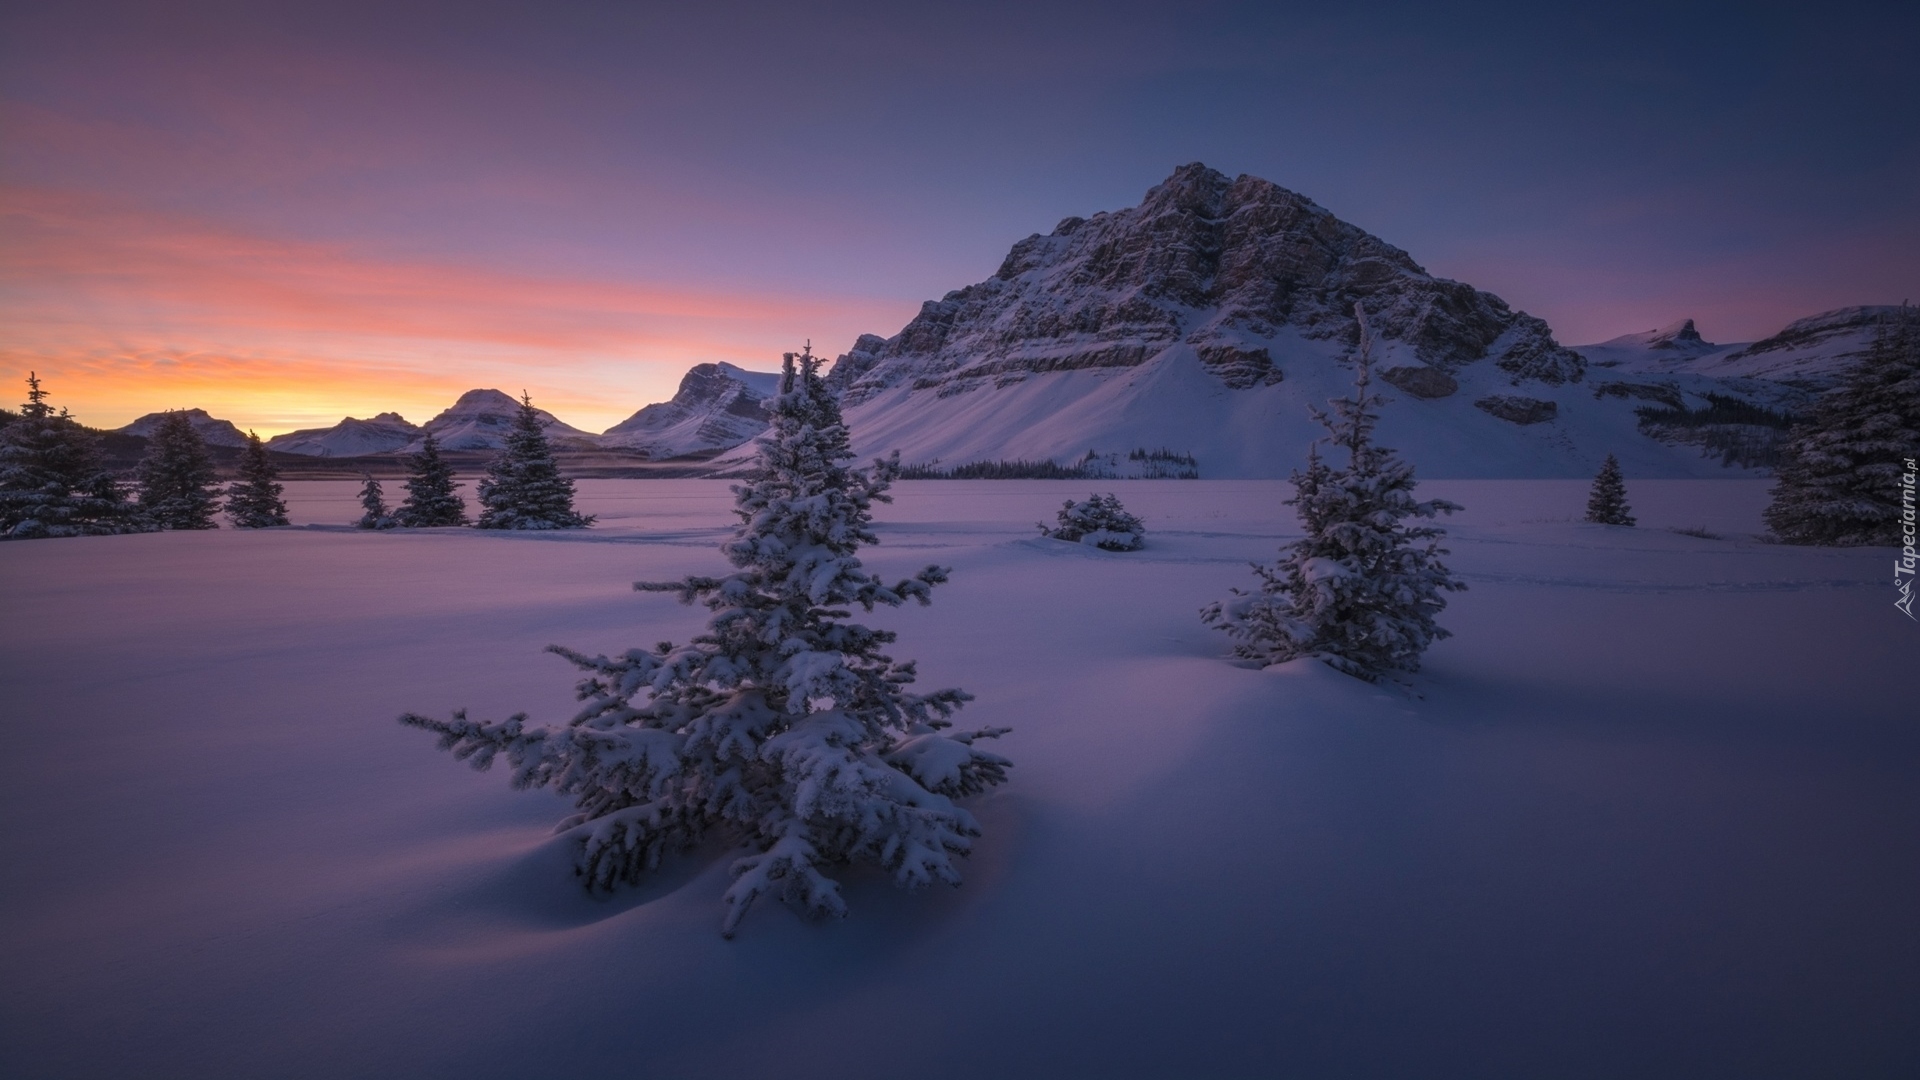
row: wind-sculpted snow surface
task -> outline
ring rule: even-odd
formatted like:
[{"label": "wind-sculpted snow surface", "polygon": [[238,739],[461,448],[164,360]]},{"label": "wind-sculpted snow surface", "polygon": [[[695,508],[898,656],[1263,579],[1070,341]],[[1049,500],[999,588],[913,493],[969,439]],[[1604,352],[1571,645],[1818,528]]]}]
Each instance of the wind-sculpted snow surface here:
[{"label": "wind-sculpted snow surface", "polygon": [[970,697],[958,689],[912,694],[916,666],[880,653],[896,635],[848,621],[845,608],[925,604],[947,571],[931,565],[890,587],[865,572],[854,552],[876,541],[870,518],[898,469],[892,461],[853,471],[838,408],[807,357],[789,356],[770,432],[760,440],[757,472],[736,490],[740,529],[722,548],[735,574],[636,584],[641,591],[671,592],[712,612],[706,632],[685,646],[626,651],[618,660],[551,647],[588,674],[577,690],[585,706],[565,729],[527,728],[525,713],[497,723],[406,715],[402,722],[438,732],[443,746],[483,770],[503,753],[512,764],[515,788],[550,787],[575,799],[579,811],[559,826],[580,842],[578,872],[592,889],[637,883],[669,853],[689,848],[715,829],[744,837],[755,852],[735,862],[721,930],[729,937],[754,900],[771,891],[813,915],[845,915],[840,886],[825,873],[834,863],[868,863],[886,870],[903,886],[961,882],[955,861],[981,832],[973,816],[950,801],[1004,781],[1008,761],[971,745],[1006,729],[951,733],[951,716]]},{"label": "wind-sculpted snow surface", "polygon": [[729,943],[714,932],[732,855],[718,837],[613,894],[588,894],[573,875],[578,837],[551,832],[573,800],[455,766],[393,712],[574,715],[572,668],[539,650],[557,639],[592,657],[699,632],[708,614],[628,583],[732,573],[715,553],[739,526],[726,482],[581,480],[578,503],[598,524],[578,531],[358,530],[360,480],[288,482],[290,529],[159,533],[0,545],[0,823],[0,1076],[56,1080],[613,1077],[826,1080],[1421,1078],[1903,1077],[1912,1071],[1920,962],[1912,911],[1920,883],[1920,757],[1904,660],[1920,640],[1892,602],[1890,551],[1757,543],[1768,480],[1644,480],[1627,464],[1637,529],[1582,524],[1590,480],[1423,481],[1420,495],[1466,506],[1448,519],[1448,565],[1472,587],[1451,599],[1412,696],[1301,661],[1264,669],[1233,663],[1193,611],[1299,535],[1284,480],[1102,481],[1150,531],[1145,549],[1119,555],[1035,536],[1079,482],[897,482],[859,553],[868,574],[892,584],[931,562],[954,568],[931,609],[878,607],[858,621],[899,633],[925,687],[964,686],[968,726],[1008,726],[1009,781],[964,802],[981,827],[961,888],[906,893],[870,866],[833,869],[852,917],[811,923],[760,904]]}]

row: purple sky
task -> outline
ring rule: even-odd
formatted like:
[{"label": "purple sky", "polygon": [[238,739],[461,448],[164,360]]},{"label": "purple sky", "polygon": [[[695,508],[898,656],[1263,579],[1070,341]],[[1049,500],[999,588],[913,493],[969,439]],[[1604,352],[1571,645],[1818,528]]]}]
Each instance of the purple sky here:
[{"label": "purple sky", "polygon": [[473,385],[525,390],[571,423],[597,430],[668,394],[690,363],[722,359],[765,369],[806,337],[831,356],[863,331],[893,334],[924,300],[990,275],[1012,242],[1068,216],[1127,206],[1184,161],[1268,177],[1407,250],[1433,272],[1473,283],[1549,320],[1563,343],[1584,343],[1693,316],[1710,340],[1748,340],[1830,307],[1920,298],[1920,10],[1911,5],[1595,5],[1571,15],[1551,5],[1381,6],[1242,4],[659,5],[613,3],[111,4],[12,2],[0,14],[0,379],[36,369],[85,422],[113,426],[156,408],[198,405],[267,433],[396,407],[418,422]]}]

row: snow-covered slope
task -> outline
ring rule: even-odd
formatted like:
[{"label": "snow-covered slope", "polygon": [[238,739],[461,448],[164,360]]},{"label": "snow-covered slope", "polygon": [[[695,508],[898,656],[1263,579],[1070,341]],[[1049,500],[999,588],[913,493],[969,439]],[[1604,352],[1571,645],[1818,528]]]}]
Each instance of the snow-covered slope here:
[{"label": "snow-covered slope", "polygon": [[697,365],[686,374],[671,401],[649,405],[601,435],[601,445],[642,451],[656,459],[734,447],[750,440],[768,425],[764,401],[775,393],[779,376],[774,373],[752,372],[724,362]]},{"label": "snow-covered slope", "polygon": [[[1414,697],[1306,662],[1260,671],[1235,664],[1196,613],[1298,534],[1281,481],[1119,482],[1111,487],[1148,528],[1145,550],[1119,554],[1037,537],[1034,524],[1089,487],[1049,482],[901,484],[862,559],[888,581],[935,561],[954,570],[929,607],[881,611],[926,688],[961,686],[975,695],[959,721],[1014,728],[995,748],[1016,762],[1009,785],[968,803],[984,825],[960,888],[901,893],[880,874],[847,875],[848,918],[807,923],[768,898],[729,943],[717,931],[734,859],[724,836],[605,898],[586,895],[555,825],[572,807],[549,791],[512,792],[506,762],[476,774],[394,719],[403,710],[557,722],[576,713],[574,668],[541,650],[551,641],[608,655],[697,632],[706,614],[628,583],[722,571],[734,504],[723,482],[583,480],[580,507],[601,521],[575,534],[356,529],[358,482],[289,483],[294,529],[175,532],[0,545],[0,732],[0,1076],[54,1080],[658,1078],[662,1080],[1145,1080],[1909,1077],[1920,987],[1920,740],[1911,721],[1911,625],[1893,608],[1887,551],[1754,544],[1765,481],[1642,481],[1628,474],[1639,529],[1581,524],[1587,481],[1440,481],[1421,490],[1467,507],[1447,521],[1450,565],[1464,576]],[[1702,527],[1733,539],[1675,535],[1667,526]]]},{"label": "snow-covered slope", "polygon": [[[1559,346],[1544,323],[1469,285],[1430,276],[1403,251],[1341,220],[1302,196],[1249,175],[1233,179],[1195,163],[1179,169],[1134,208],[1064,221],[1050,234],[1019,241],[993,277],[933,302],[891,339],[867,334],[836,362],[829,380],[841,390],[856,446],[865,455],[899,450],[906,463],[952,466],[980,460],[1049,459],[1063,464],[1086,455],[1162,449],[1196,457],[1202,477],[1278,477],[1297,466],[1320,431],[1308,412],[1351,388],[1355,301],[1364,304],[1377,339],[1376,370],[1398,400],[1387,409],[1381,435],[1430,476],[1588,476],[1610,451],[1638,475],[1714,475],[1722,465],[1639,434],[1633,400],[1592,392],[1579,354]],[[722,461],[744,462],[744,447]]]},{"label": "snow-covered slope", "polygon": [[[421,431],[434,434],[442,450],[494,450],[502,447],[519,404],[516,399],[497,389],[475,389],[464,393],[455,403],[422,426]],[[550,413],[536,408],[549,438],[556,447],[590,448],[598,445],[598,437],[561,422]],[[407,448],[417,448],[417,441]]]},{"label": "snow-covered slope", "polygon": [[408,422],[399,413],[387,412],[366,420],[347,417],[332,427],[321,429],[303,429],[279,435],[267,441],[268,448],[288,453],[327,457],[347,457],[394,452],[407,446],[420,436],[422,428]]},{"label": "snow-covered slope", "polygon": [[1703,357],[1692,366],[1696,373],[1718,377],[1747,377],[1817,386],[1829,386],[1865,354],[1880,324],[1900,311],[1896,306],[1858,306],[1837,309],[1792,322],[1777,334],[1745,346]]},{"label": "snow-covered slope", "polygon": [[[204,409],[194,408],[184,410],[194,428],[208,445],[243,447],[247,444],[247,435],[229,421],[212,417]],[[148,413],[116,431],[120,433],[149,438],[168,413],[164,412]]]}]

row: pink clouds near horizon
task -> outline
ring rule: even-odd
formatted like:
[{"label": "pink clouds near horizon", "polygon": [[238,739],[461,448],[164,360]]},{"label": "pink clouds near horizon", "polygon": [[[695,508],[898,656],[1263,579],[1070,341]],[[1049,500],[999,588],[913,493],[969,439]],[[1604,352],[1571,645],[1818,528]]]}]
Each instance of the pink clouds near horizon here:
[{"label": "pink clouds near horizon", "polygon": [[76,414],[107,427],[156,408],[219,404],[229,419],[270,432],[336,420],[344,413],[444,407],[459,392],[485,382],[525,383],[550,409],[589,430],[610,426],[642,405],[669,397],[688,366],[717,359],[762,368],[810,335],[827,350],[847,345],[862,330],[904,322],[912,306],[860,297],[781,295],[589,276],[565,277],[367,253],[350,244],[263,236],[226,224],[71,191],[5,187],[0,189],[0,316],[10,329],[0,347],[0,369],[37,369]]}]

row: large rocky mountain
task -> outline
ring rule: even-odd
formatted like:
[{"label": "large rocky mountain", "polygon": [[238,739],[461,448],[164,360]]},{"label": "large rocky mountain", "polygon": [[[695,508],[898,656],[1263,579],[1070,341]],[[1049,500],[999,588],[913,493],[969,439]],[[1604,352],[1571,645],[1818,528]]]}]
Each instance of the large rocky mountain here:
[{"label": "large rocky mountain", "polygon": [[[1641,434],[1636,409],[1648,400],[1598,390],[1580,354],[1557,343],[1546,324],[1486,292],[1429,274],[1404,251],[1338,218],[1309,199],[1254,176],[1231,177],[1194,163],[1177,169],[1136,207],[1063,220],[1052,232],[1017,242],[992,277],[928,303],[897,335],[861,337],[830,371],[860,453],[900,451],[906,463],[951,466],[985,460],[1109,461],[1148,460],[1159,449],[1196,460],[1203,477],[1285,476],[1321,433],[1309,410],[1351,389],[1356,302],[1364,307],[1376,340],[1374,366],[1398,400],[1386,410],[1381,436],[1409,453],[1427,476],[1587,476],[1609,451],[1640,475],[1712,475],[1721,465]],[[721,460],[741,461],[745,447]]]},{"label": "large rocky mountain", "polygon": [[656,460],[728,449],[742,445],[768,426],[765,401],[775,393],[779,376],[772,373],[752,372],[724,362],[698,364],[684,376],[672,400],[646,406],[599,437],[602,446],[639,451]]}]

